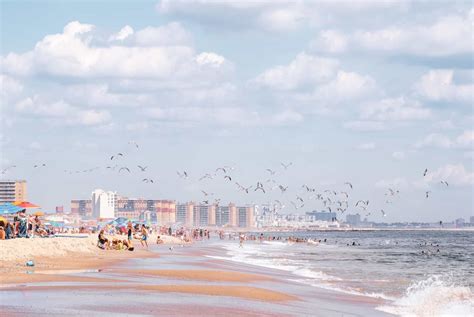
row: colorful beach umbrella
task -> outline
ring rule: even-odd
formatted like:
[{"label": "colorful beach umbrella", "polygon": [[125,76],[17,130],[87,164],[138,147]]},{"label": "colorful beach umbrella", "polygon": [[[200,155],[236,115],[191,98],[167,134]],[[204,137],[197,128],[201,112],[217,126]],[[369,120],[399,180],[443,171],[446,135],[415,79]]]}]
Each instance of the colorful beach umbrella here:
[{"label": "colorful beach umbrella", "polygon": [[20,207],[10,203],[6,203],[1,205],[0,206],[0,214],[12,214],[20,211],[24,209],[25,208]]},{"label": "colorful beach umbrella", "polygon": [[36,212],[32,214],[35,216],[44,216],[44,212],[40,211],[36,211]]},{"label": "colorful beach umbrella", "polygon": [[16,202],[13,204],[19,207],[26,208],[40,208],[40,206],[33,204],[29,202],[24,201],[22,202]]}]

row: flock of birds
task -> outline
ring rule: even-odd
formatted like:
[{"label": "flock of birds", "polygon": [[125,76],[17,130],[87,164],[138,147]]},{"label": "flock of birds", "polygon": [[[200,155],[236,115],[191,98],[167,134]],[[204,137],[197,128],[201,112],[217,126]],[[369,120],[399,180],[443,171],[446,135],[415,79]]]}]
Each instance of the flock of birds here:
[{"label": "flock of birds", "polygon": [[[264,196],[276,190],[281,198],[272,200],[269,204],[274,212],[281,211],[287,207],[285,202],[289,202],[295,212],[311,202],[319,202],[322,211],[339,213],[342,216],[347,210],[356,211],[362,213],[368,218],[377,208],[372,207],[369,200],[359,199],[353,204],[352,193],[354,189],[354,185],[348,181],[340,185],[344,187],[340,190],[328,189],[319,190],[307,184],[302,184],[292,199],[288,199],[288,190],[289,186],[278,181],[278,177],[290,169],[293,164],[292,162],[281,162],[278,169],[272,169],[268,168],[264,171],[266,180],[260,180],[256,181],[255,185],[243,184],[236,179],[235,166],[225,166],[217,167],[214,171],[206,173],[196,179],[198,183],[204,185],[206,182],[217,179],[221,179],[230,184],[234,185],[237,191],[247,194],[252,193],[259,193]],[[134,168],[120,164],[127,155],[127,152],[119,152],[109,157],[109,163],[117,163],[115,164],[108,164],[105,168],[108,170],[131,174],[137,171],[146,175],[149,166],[139,165]],[[209,190],[201,189],[202,197],[201,203],[206,205],[210,204],[219,205],[222,199],[217,197],[217,195]],[[399,196],[400,192],[397,188],[388,187],[385,193],[385,205],[391,205]],[[78,173],[89,173],[101,168],[100,166],[83,170],[64,170],[64,172],[69,174]],[[186,180],[191,180],[190,173],[185,170],[180,170],[175,172],[179,179]],[[148,184],[153,184],[157,181],[149,176],[141,176],[141,182]],[[12,165],[0,170],[1,174],[5,174],[17,166]],[[33,165],[33,169],[39,169],[47,167],[46,162]],[[137,150],[141,150],[139,146],[134,140],[127,143],[132,146]],[[384,218],[387,214],[383,208],[378,211]],[[450,186],[446,180],[439,182],[446,187]],[[425,196],[426,200],[430,197],[431,191],[426,191]],[[428,168],[423,171],[423,177],[428,176]]]}]

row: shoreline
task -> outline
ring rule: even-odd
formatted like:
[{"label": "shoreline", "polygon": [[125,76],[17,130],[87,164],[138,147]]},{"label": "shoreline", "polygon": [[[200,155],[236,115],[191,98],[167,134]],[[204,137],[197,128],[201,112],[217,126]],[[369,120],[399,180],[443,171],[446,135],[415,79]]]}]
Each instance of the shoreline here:
[{"label": "shoreline", "polygon": [[[209,258],[208,255],[222,255],[224,250],[212,244],[199,242],[194,244],[169,250],[169,246],[152,245],[148,251],[138,247],[135,252],[119,251],[102,251],[96,254],[70,258],[65,262],[66,257],[38,259],[38,265],[34,267],[34,272],[30,274],[24,272],[29,268],[17,266],[15,270],[5,271],[2,266],[2,309],[10,315],[20,314],[30,316],[62,312],[74,315],[87,306],[91,315],[103,312],[114,314],[118,313],[117,305],[133,315],[138,304],[157,308],[157,315],[222,316],[237,313],[242,316],[297,316],[315,313],[326,316],[339,316],[343,314],[366,316],[391,316],[375,309],[379,305],[384,304],[383,300],[341,293],[290,281],[286,272],[222,260]],[[30,301],[29,307],[36,307],[41,314],[26,310],[22,299],[26,292]],[[199,312],[188,309],[193,305],[201,305]],[[62,298],[60,302],[50,300],[57,297]],[[14,277],[5,278],[9,274],[14,274]],[[163,309],[169,313],[160,314]],[[111,298],[105,294],[115,294]]]}]

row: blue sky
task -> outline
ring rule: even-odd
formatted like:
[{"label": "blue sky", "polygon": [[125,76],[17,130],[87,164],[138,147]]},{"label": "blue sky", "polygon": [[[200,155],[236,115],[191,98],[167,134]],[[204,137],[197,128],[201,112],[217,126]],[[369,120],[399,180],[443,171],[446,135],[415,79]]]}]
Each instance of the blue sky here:
[{"label": "blue sky", "polygon": [[[277,199],[286,205],[282,212],[293,212],[297,194],[305,199],[305,206],[297,212],[323,209],[324,205],[302,189],[304,183],[322,193],[326,188],[347,192],[346,180],[353,183],[348,212],[370,213],[373,220],[438,221],[473,215],[473,135],[472,27],[474,12],[470,2],[372,1],[353,2],[315,1],[296,1],[227,2],[203,1],[118,1],[111,2],[1,1],[1,104],[0,137],[2,178],[24,178],[29,181],[29,199],[51,210],[56,205],[68,206],[71,199],[89,197],[92,190],[99,187],[133,197],[203,201],[201,190],[215,192],[215,198],[240,203],[270,203]],[[265,182],[268,194],[239,192],[234,182],[250,187],[269,179],[267,168],[276,170],[275,183],[290,187],[284,195]],[[234,165],[231,184],[220,175],[211,180],[198,181],[202,175],[224,165]],[[353,207],[357,199],[369,199],[371,203],[367,211]],[[133,173],[125,175],[106,166],[129,166]],[[111,162],[109,156],[123,151],[126,157]],[[187,170],[190,177],[183,180],[176,175],[177,170]],[[389,187],[401,193],[393,197],[385,196]],[[147,172],[138,172],[136,165],[149,165]],[[282,168],[280,162],[294,162],[287,171]],[[142,178],[154,178],[153,185],[142,182]],[[136,141],[141,149],[137,150],[128,141]],[[47,163],[45,168],[33,168],[38,163]],[[388,214],[381,218],[381,208]],[[75,172],[96,168],[91,172]]]}]

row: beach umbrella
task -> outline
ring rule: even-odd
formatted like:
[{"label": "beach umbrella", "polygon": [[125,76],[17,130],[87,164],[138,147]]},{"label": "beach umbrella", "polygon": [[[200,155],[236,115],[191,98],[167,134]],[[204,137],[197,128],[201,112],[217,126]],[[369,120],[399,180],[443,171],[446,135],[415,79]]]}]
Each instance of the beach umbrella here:
[{"label": "beach umbrella", "polygon": [[13,204],[19,207],[26,208],[40,208],[40,206],[33,204],[29,202],[24,201],[22,202],[16,202]]},{"label": "beach umbrella", "polygon": [[20,207],[10,203],[6,203],[1,205],[0,206],[0,214],[11,214],[16,213],[24,209],[25,208]]},{"label": "beach umbrella", "polygon": [[36,212],[32,214],[35,216],[44,216],[44,212],[40,211],[36,211]]},{"label": "beach umbrella", "polygon": [[0,222],[7,223],[8,222],[7,219],[1,216],[0,217]]}]

